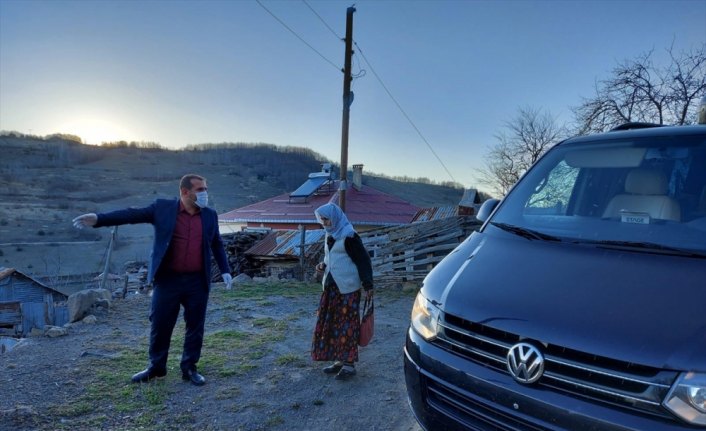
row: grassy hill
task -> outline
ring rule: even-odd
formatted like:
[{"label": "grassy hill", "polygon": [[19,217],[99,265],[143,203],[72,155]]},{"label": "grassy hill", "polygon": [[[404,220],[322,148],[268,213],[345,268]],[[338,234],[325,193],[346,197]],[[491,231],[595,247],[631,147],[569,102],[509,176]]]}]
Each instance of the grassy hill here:
[{"label": "grassy hill", "polygon": [[[80,270],[81,262],[90,262],[90,272],[97,270],[110,234],[108,229],[78,231],[71,226],[71,219],[79,214],[146,205],[158,197],[178,196],[178,180],[185,173],[199,173],[208,179],[210,204],[217,212],[221,213],[280,194],[292,191],[305,181],[309,173],[319,171],[322,163],[331,161],[308,149],[288,147],[284,148],[266,144],[230,144],[204,145],[177,150],[138,145],[88,146],[74,140],[57,137],[43,139],[8,134],[0,136],[2,155],[0,162],[0,266],[14,267],[31,274],[76,272]],[[364,171],[363,183],[408,201],[420,207],[457,204],[463,193],[463,189],[426,183],[403,182]],[[151,226],[127,226],[120,228],[119,245],[139,244],[139,248],[117,247],[118,260],[145,260],[149,249],[143,245],[152,232]]]}]

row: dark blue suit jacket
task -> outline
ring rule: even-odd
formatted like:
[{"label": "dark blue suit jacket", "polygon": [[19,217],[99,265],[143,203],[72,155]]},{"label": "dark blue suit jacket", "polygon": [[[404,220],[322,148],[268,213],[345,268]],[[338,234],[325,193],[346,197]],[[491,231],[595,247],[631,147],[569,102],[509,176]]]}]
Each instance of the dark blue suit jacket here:
[{"label": "dark blue suit jacket", "polygon": [[[94,227],[111,226],[127,224],[149,223],[154,226],[155,235],[149,270],[148,282],[152,282],[168,249],[175,227],[179,203],[179,199],[157,199],[150,206],[142,208],[132,208],[97,214],[98,220]],[[211,256],[213,255],[222,273],[231,273],[218,227],[218,218],[216,212],[209,208],[202,208],[201,212],[202,228],[202,248],[204,275],[206,279],[206,285],[210,287],[211,273]]]}]

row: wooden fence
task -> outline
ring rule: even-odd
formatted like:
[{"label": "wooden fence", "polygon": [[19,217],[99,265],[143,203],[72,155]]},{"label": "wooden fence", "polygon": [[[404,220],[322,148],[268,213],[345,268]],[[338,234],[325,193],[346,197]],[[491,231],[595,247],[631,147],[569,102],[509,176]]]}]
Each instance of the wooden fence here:
[{"label": "wooden fence", "polygon": [[471,216],[461,216],[444,219],[421,222],[401,226],[382,228],[360,233],[363,242],[371,255],[376,286],[384,287],[406,282],[420,283],[432,268],[437,264],[472,232],[480,227],[481,223]]}]

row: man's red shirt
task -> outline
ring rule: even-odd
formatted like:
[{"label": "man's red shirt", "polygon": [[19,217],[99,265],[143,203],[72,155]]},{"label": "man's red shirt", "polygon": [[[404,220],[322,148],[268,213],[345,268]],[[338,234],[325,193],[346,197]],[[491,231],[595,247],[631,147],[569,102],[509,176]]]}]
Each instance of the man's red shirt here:
[{"label": "man's red shirt", "polygon": [[200,210],[193,215],[188,212],[180,200],[175,227],[166,257],[166,261],[170,270],[180,273],[202,271],[203,267],[202,242],[202,227],[201,214]]}]

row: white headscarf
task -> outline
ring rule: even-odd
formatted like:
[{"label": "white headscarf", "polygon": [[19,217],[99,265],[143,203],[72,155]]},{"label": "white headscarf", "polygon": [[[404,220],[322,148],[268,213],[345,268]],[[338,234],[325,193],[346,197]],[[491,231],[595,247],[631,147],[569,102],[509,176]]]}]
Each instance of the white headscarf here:
[{"label": "white headscarf", "polygon": [[351,237],[355,234],[355,230],[340,207],[332,203],[328,203],[321,206],[315,210],[315,214],[319,223],[323,225],[321,217],[325,217],[331,221],[331,226],[324,226],[325,231],[336,240],[343,239],[347,237]]}]

